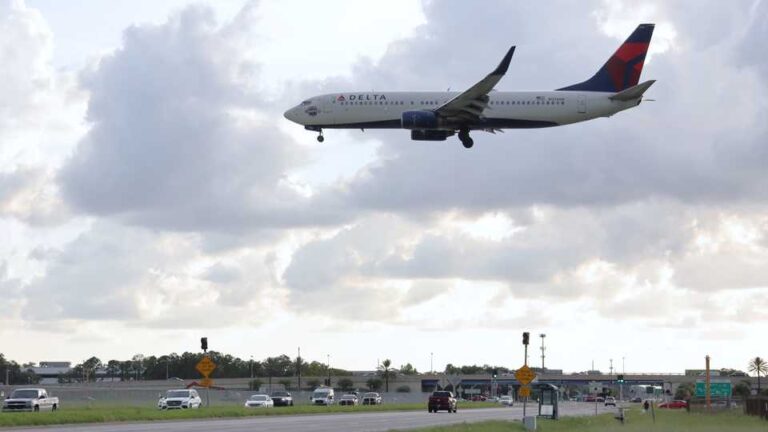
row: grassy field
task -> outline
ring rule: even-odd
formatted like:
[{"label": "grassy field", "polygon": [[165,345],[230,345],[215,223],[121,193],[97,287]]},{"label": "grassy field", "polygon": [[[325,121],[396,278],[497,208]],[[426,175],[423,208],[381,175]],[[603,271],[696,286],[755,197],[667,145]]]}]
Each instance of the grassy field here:
[{"label": "grassy field", "polygon": [[[24,413],[0,413],[0,427],[85,423],[98,423],[132,421],[150,421],[173,420],[200,418],[226,418],[250,416],[306,414],[375,412],[380,411],[409,411],[426,410],[426,403],[409,403],[407,404],[387,404],[375,406],[361,406],[349,407],[336,405],[328,407],[303,405],[265,409],[249,409],[239,406],[216,406],[192,410],[179,410],[163,411],[150,407],[128,407],[99,405],[91,407],[64,407],[56,412]],[[469,409],[499,407],[495,404],[478,402],[470,404],[463,404],[460,409]]]},{"label": "grassy field", "polygon": [[[737,413],[711,414],[690,414],[684,411],[657,411],[655,424],[650,414],[643,414],[638,410],[633,410],[628,414],[626,423],[622,425],[610,415],[602,415],[594,417],[574,417],[566,418],[556,421],[538,419],[538,431],[543,432],[678,432],[737,432],[768,431],[768,422],[755,417],[747,416]],[[420,429],[414,432],[504,432],[526,431],[521,422],[496,421],[466,424]]]}]

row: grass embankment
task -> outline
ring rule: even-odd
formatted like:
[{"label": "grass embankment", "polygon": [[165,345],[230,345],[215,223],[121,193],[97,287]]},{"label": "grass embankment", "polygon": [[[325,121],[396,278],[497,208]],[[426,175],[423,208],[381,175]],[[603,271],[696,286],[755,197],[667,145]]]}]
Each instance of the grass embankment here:
[{"label": "grass embankment", "polygon": [[[61,424],[92,423],[100,423],[134,421],[152,421],[177,420],[203,418],[232,418],[252,416],[303,415],[335,413],[352,413],[394,411],[426,411],[426,403],[401,403],[399,404],[386,404],[375,406],[356,406],[352,407],[335,405],[330,407],[303,405],[262,409],[250,409],[239,406],[215,406],[191,410],[177,410],[163,411],[149,407],[126,407],[105,405],[88,407],[64,407],[55,412],[23,413],[0,413],[0,427],[52,425]],[[499,407],[495,404],[478,402],[470,404],[462,404],[460,409]]]},{"label": "grass embankment", "polygon": [[[677,411],[657,410],[655,424],[650,414],[643,414],[638,410],[633,410],[628,413],[626,424],[622,425],[609,414],[589,417],[567,417],[557,421],[538,419],[538,431],[543,432],[692,432],[737,432],[768,431],[768,422],[752,416],[747,416],[739,413],[720,413],[716,414],[690,413],[683,411]],[[497,421],[478,423],[465,423],[451,426],[437,427],[414,430],[410,432],[505,432],[526,431],[521,422]]]}]

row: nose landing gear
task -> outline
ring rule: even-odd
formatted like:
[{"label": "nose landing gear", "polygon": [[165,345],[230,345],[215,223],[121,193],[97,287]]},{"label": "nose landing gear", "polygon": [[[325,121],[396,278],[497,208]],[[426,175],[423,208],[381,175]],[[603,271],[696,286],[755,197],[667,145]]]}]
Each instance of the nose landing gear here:
[{"label": "nose landing gear", "polygon": [[469,129],[465,128],[463,128],[459,130],[458,137],[463,145],[466,149],[472,148],[473,144],[474,144],[473,140],[469,135]]},{"label": "nose landing gear", "polygon": [[319,135],[317,137],[317,141],[321,143],[324,142],[324,138],[322,130],[319,130]]}]

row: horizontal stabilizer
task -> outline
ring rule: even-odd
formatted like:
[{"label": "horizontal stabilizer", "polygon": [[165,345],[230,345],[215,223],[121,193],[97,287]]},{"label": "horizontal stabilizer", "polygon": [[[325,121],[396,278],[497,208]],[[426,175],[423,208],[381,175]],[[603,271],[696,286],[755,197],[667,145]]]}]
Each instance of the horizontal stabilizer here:
[{"label": "horizontal stabilizer", "polygon": [[645,91],[647,91],[649,87],[655,83],[655,80],[649,80],[644,82],[617,93],[609,98],[613,100],[626,101],[636,99],[642,97]]}]

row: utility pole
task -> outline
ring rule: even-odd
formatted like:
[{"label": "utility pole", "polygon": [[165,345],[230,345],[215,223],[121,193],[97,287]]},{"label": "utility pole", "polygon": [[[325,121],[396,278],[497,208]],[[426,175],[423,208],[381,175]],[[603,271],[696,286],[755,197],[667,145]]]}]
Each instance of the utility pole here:
[{"label": "utility pole", "polygon": [[611,357],[610,362],[610,371],[609,375],[613,376],[613,360]]},{"label": "utility pole", "polygon": [[300,347],[298,347],[297,364],[297,375],[298,379],[297,382],[298,387],[298,391],[301,391],[301,352]]},{"label": "utility pole", "polygon": [[545,369],[545,345],[544,341],[546,336],[546,334],[542,333],[540,334],[541,342],[541,349],[540,347],[541,353],[541,361],[542,359],[541,366],[543,372]]},{"label": "utility pole", "polygon": [[434,374],[433,363],[433,352],[430,352],[430,374]]},{"label": "utility pole", "polygon": [[253,355],[251,355],[250,358],[250,377],[252,381],[254,377],[253,364]]},{"label": "utility pole", "polygon": [[327,354],[327,360],[328,378],[328,385],[330,388],[331,384],[331,378],[330,359],[330,354]]}]

